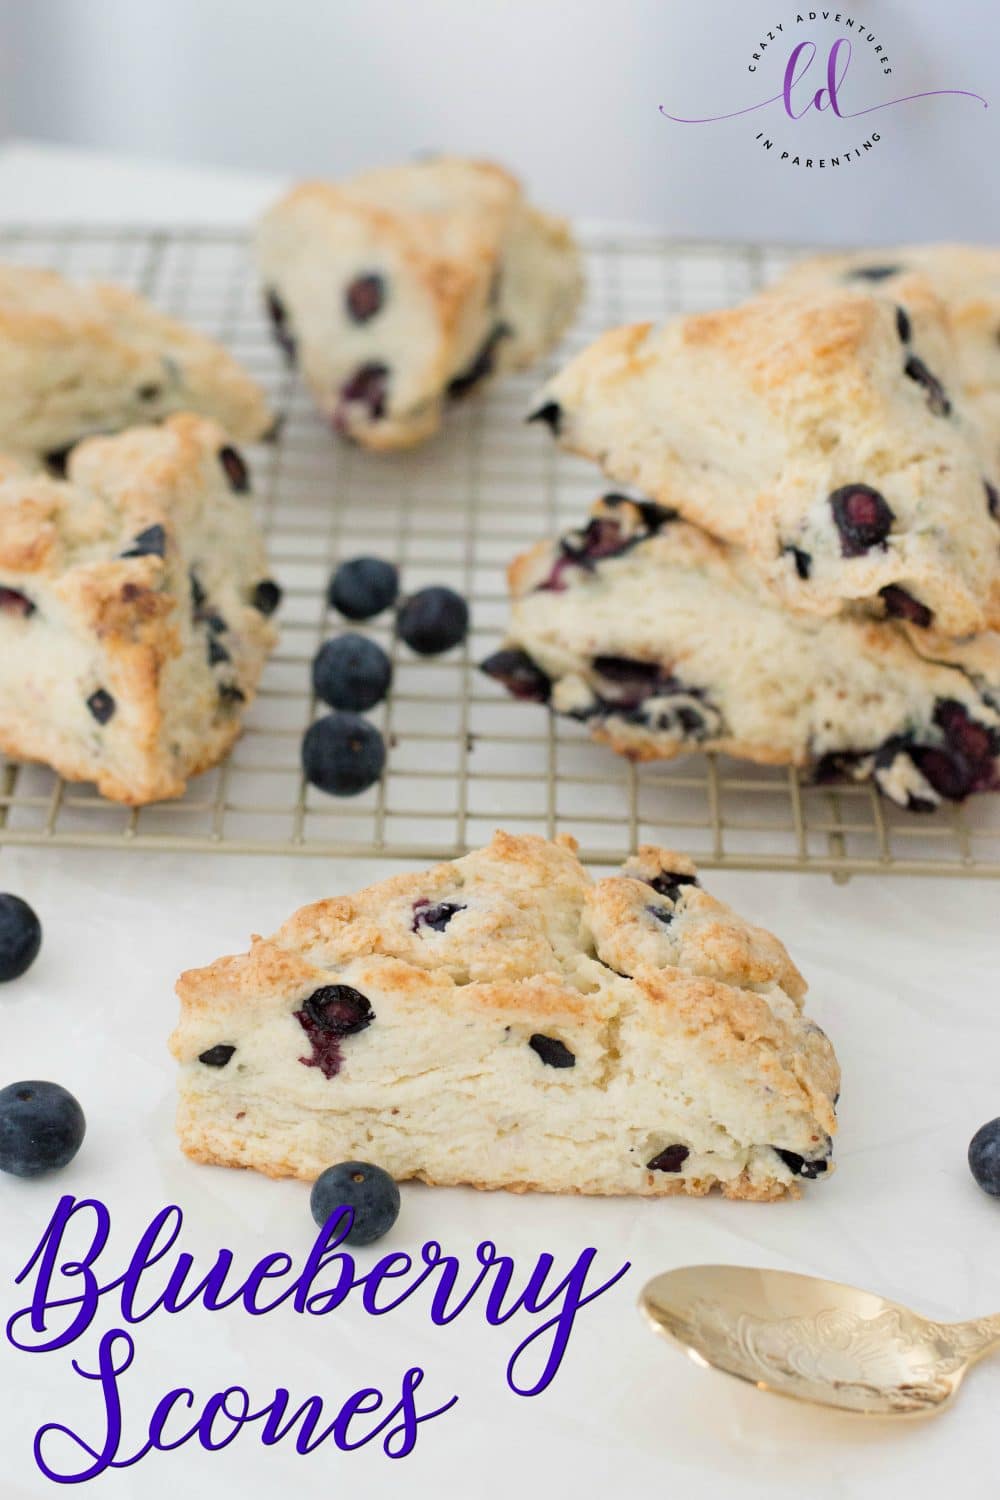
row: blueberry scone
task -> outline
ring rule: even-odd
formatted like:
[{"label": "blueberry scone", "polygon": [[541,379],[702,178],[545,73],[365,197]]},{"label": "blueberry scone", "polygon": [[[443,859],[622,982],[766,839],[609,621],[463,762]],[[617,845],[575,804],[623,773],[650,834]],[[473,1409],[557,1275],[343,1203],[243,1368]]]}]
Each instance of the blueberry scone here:
[{"label": "blueberry scone", "polygon": [[423,872],[399,875],[352,896],[326,900],[299,910],[271,939],[254,938],[249,954],[226,958],[180,977],[181,1020],[170,1045],[180,1065],[179,1135],[184,1150],[196,1160],[310,1179],[342,1159],[374,1160],[398,1179],[417,1178],[435,1184],[607,1194],[704,1194],[717,1185],[729,1197],[765,1200],[796,1194],[799,1180],[828,1172],[840,1074],[830,1042],[802,1013],[803,980],[778,939],[746,922],[702,889],[688,858],[645,847],[615,876],[593,882],[575,855],[575,841],[498,833],[487,848]]},{"label": "blueberry scone", "polygon": [[90,438],[72,450],[66,483],[37,472],[23,475],[0,469],[0,749],[13,758],[46,762],[70,781],[94,781],[104,796],[134,805],[181,795],[187,778],[217,763],[236,737],[276,633],[270,618],[279,600],[253,516],[247,467],[218,424],[188,413],[111,437]]},{"label": "blueberry scone", "polygon": [[612,494],[595,504],[588,525],[516,558],[509,571],[513,605],[507,644],[482,665],[513,694],[584,722],[594,737],[633,759],[670,758],[693,748],[718,751],[760,763],[809,767],[821,778],[840,774],[871,780],[887,797],[915,811],[1000,786],[1000,635],[987,633],[963,644],[944,640],[922,623],[842,614],[828,618],[785,611],[762,585],[744,553],[727,547],[662,507]]},{"label": "blueberry scone", "polygon": [[420,442],[438,429],[446,402],[465,394],[491,374],[531,364],[555,343],[575,312],[581,289],[580,260],[566,224],[529,206],[517,181],[497,165],[454,158],[436,158],[364,173],[341,184],[310,182],[298,186],[265,215],[258,236],[258,260],[276,336],[291,358],[298,359],[318,406],[338,431],[373,449],[403,448]]},{"label": "blueberry scone", "polygon": [[51,271],[7,265],[0,267],[0,449],[33,460],[44,459],[55,473],[63,472],[68,452],[81,438],[163,418],[172,412],[195,411],[219,421],[237,442],[259,439],[274,423],[261,389],[226,351],[201,334],[161,314],[140,297],[116,285],[76,285]]},{"label": "blueberry scone", "polygon": [[734,309],[682,318],[657,330],[643,324],[611,331],[569,364],[547,387],[533,416],[548,423],[565,446],[597,460],[614,481],[629,484],[747,552],[764,582],[786,606],[829,616],[849,606],[925,616],[947,635],[968,635],[1000,623],[1000,531],[996,489],[981,434],[962,404],[949,328],[941,306],[922,277],[909,276],[891,297],[838,288],[781,297],[765,295]]},{"label": "blueberry scone", "polygon": [[1000,444],[1000,250],[990,247],[953,244],[933,244],[811,257],[794,265],[775,287],[780,292],[799,292],[819,286],[840,285],[869,290],[891,298],[913,272],[925,277],[947,310],[954,336],[959,378],[967,402],[973,407],[990,441]]}]

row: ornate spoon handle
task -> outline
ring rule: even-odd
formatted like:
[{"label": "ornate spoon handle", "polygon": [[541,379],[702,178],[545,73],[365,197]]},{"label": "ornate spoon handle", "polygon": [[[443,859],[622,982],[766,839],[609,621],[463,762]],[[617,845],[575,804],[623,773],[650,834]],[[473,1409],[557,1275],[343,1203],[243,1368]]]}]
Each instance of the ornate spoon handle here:
[{"label": "ornate spoon handle", "polygon": [[937,1325],[935,1331],[940,1341],[940,1353],[943,1358],[954,1357],[956,1361],[977,1361],[1000,1348],[1000,1314],[958,1323]]}]

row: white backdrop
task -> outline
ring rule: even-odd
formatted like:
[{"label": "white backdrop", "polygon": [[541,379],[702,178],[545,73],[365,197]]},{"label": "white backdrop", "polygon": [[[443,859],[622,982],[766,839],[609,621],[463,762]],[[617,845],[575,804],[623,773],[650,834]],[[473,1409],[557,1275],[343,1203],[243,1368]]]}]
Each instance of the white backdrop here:
[{"label": "white backdrop", "polygon": [[[493,154],[516,166],[546,203],[576,215],[645,223],[681,234],[886,241],[904,237],[1000,239],[1000,202],[993,185],[1000,155],[1000,83],[990,111],[962,99],[924,99],[871,117],[884,137],[870,157],[837,174],[781,165],[753,143],[758,120],[776,129],[784,123],[775,114],[697,127],[670,124],[657,111],[662,102],[681,114],[717,114],[761,99],[763,81],[780,86],[781,64],[773,52],[759,83],[746,70],[755,42],[796,7],[777,0],[351,0],[0,0],[6,127],[16,135],[116,149],[133,155],[295,174],[336,174],[426,148]],[[964,88],[992,98],[1000,26],[997,0],[865,0],[856,14],[885,40],[895,69],[880,98],[938,88]]]}]

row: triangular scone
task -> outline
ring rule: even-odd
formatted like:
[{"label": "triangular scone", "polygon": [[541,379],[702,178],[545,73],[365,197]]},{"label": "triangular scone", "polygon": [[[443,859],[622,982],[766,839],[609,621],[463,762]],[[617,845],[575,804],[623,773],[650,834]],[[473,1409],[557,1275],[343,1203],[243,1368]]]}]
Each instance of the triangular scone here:
[{"label": "triangular scone", "polygon": [[11,265],[0,266],[0,448],[30,459],[44,459],[56,473],[62,471],[69,448],[90,434],[114,432],[133,424],[154,421],[179,411],[195,411],[219,421],[237,442],[259,439],[274,424],[262,390],[225,350],[203,335],[160,313],[139,296],[114,285],[71,283],[55,272]]},{"label": "triangular scone", "polygon": [[298,186],[264,216],[258,236],[258,259],[276,335],[291,357],[298,358],[319,408],[339,430],[372,449],[402,448],[420,442],[439,428],[445,405],[493,374],[531,364],[553,345],[575,312],[581,289],[580,259],[566,224],[529,206],[516,179],[492,163],[441,157],[363,173],[340,184],[313,182]]},{"label": "triangular scone", "polygon": [[278,586],[268,579],[263,542],[254,521],[247,468],[219,425],[192,415],[178,415],[155,427],[137,427],[115,437],[91,438],[73,449],[67,483],[37,473],[4,478],[0,486],[0,748],[14,758],[46,762],[68,779],[94,781],[105,796],[134,805],[181,795],[187,778],[219,761],[238,734],[243,711],[252,699],[275,632],[269,618],[279,600]]},{"label": "triangular scone", "polygon": [[181,1020],[170,1045],[180,1065],[179,1134],[184,1151],[197,1160],[311,1179],[341,1159],[370,1159],[395,1176],[442,1184],[603,1194],[704,1194],[716,1185],[731,1197],[765,1200],[796,1193],[798,1180],[827,1172],[840,1075],[830,1042],[800,1011],[805,984],[778,939],[744,921],[701,889],[689,859],[646,847],[616,876],[594,882],[575,856],[575,842],[498,833],[487,848],[423,872],[402,874],[353,895],[305,906],[269,940],[255,938],[249,955],[226,958],[180,977]]},{"label": "triangular scone", "polygon": [[933,244],[883,248],[847,254],[826,254],[797,262],[775,287],[774,291],[799,293],[821,286],[838,285],[870,290],[884,297],[894,297],[913,272],[925,277],[946,308],[954,337],[959,377],[966,398],[995,449],[1000,445],[1000,250],[992,247],[955,244]]},{"label": "triangular scone", "polygon": [[962,644],[943,639],[920,618],[880,621],[844,614],[828,617],[788,612],[764,589],[744,552],[726,546],[656,505],[610,494],[596,503],[586,527],[530,549],[509,568],[513,607],[506,645],[482,664],[485,671],[505,684],[514,696],[544,703],[587,724],[593,736],[635,759],[669,758],[693,748],[723,752],[764,764],[808,766],[822,777],[841,773],[872,781],[899,804],[919,811],[1000,786],[1000,635],[991,631]]},{"label": "triangular scone", "polygon": [[940,304],[922,277],[907,277],[905,303],[839,288],[786,297],[766,295],[733,309],[681,318],[657,330],[643,324],[610,331],[566,367],[543,392],[535,416],[548,422],[565,446],[597,460],[611,478],[635,486],[720,538],[745,548],[764,581],[786,605],[808,612],[831,615],[856,602],[881,614],[887,590],[901,591],[931,613],[940,631],[957,637],[1000,623],[1000,527],[994,517],[996,476],[987,472],[985,441],[962,405],[950,332]]}]

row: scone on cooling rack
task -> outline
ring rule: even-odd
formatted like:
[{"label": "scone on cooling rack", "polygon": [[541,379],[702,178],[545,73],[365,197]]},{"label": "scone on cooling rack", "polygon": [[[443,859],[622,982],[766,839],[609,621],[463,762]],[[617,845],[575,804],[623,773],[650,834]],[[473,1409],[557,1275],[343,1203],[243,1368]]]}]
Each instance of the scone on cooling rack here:
[{"label": "scone on cooling rack", "polygon": [[838,285],[870,290],[884,297],[893,297],[914,271],[927,279],[946,308],[954,336],[959,377],[966,400],[973,408],[995,450],[1000,441],[1000,250],[992,247],[951,244],[924,244],[843,254],[820,255],[796,263],[774,288],[778,293],[801,292],[820,286]]},{"label": "scone on cooling rack", "polygon": [[318,405],[336,429],[372,449],[404,448],[424,440],[439,428],[445,406],[494,374],[531,364],[554,344],[573,316],[582,289],[579,256],[566,224],[528,205],[518,182],[504,169],[489,163],[442,157],[367,172],[339,184],[312,182],[298,186],[265,215],[258,234],[258,259],[276,335],[290,356],[297,358]]},{"label": "scone on cooling rack", "polygon": [[778,939],[746,922],[700,887],[693,864],[681,855],[645,847],[615,876],[593,882],[575,855],[575,841],[498,833],[487,848],[420,873],[404,873],[358,893],[305,906],[270,939],[254,938],[249,954],[226,958],[180,977],[181,1019],[170,1045],[180,1065],[179,1135],[184,1151],[199,1161],[312,1179],[340,1159],[372,1159],[398,1179],[524,1190],[655,1196],[720,1188],[728,1197],[765,1200],[796,1194],[799,1181],[828,1171],[840,1074],[831,1044],[801,1012],[805,984]]},{"label": "scone on cooling rack", "polygon": [[773,594],[790,608],[829,616],[850,607],[932,622],[945,635],[960,636],[1000,625],[1000,520],[993,456],[963,404],[948,321],[925,279],[912,275],[885,297],[843,286],[786,296],[765,295],[732,309],[680,318],[658,329],[642,324],[610,331],[561,371],[542,393],[535,417],[548,423],[564,446],[597,460],[613,481],[629,484],[724,540],[742,547]]},{"label": "scone on cooling rack", "polygon": [[891,800],[917,811],[1000,786],[1000,635],[990,632],[964,643],[945,641],[923,622],[791,613],[764,588],[744,552],[727,547],[659,505],[612,494],[595,503],[587,526],[529,550],[509,568],[513,603],[507,643],[482,665],[517,697],[539,702],[585,723],[593,736],[634,759],[668,758],[699,747],[762,763],[810,768],[821,778],[840,773],[871,781]]},{"label": "scone on cooling rack", "polygon": [[253,518],[246,464],[217,423],[186,413],[112,437],[91,438],[72,450],[66,483],[37,472],[17,475],[9,464],[0,471],[0,746],[12,758],[45,762],[70,781],[94,781],[104,796],[133,805],[180,796],[188,778],[220,761],[236,737],[275,635],[270,617],[280,593],[268,576],[263,543]]},{"label": "scone on cooling rack", "polygon": [[64,470],[67,453],[81,438],[160,419],[171,413],[191,410],[219,421],[237,442],[259,439],[274,424],[262,390],[228,353],[205,336],[164,315],[134,293],[113,285],[72,283],[53,271],[4,264],[0,269],[0,450],[31,460],[44,460],[57,474]]}]

